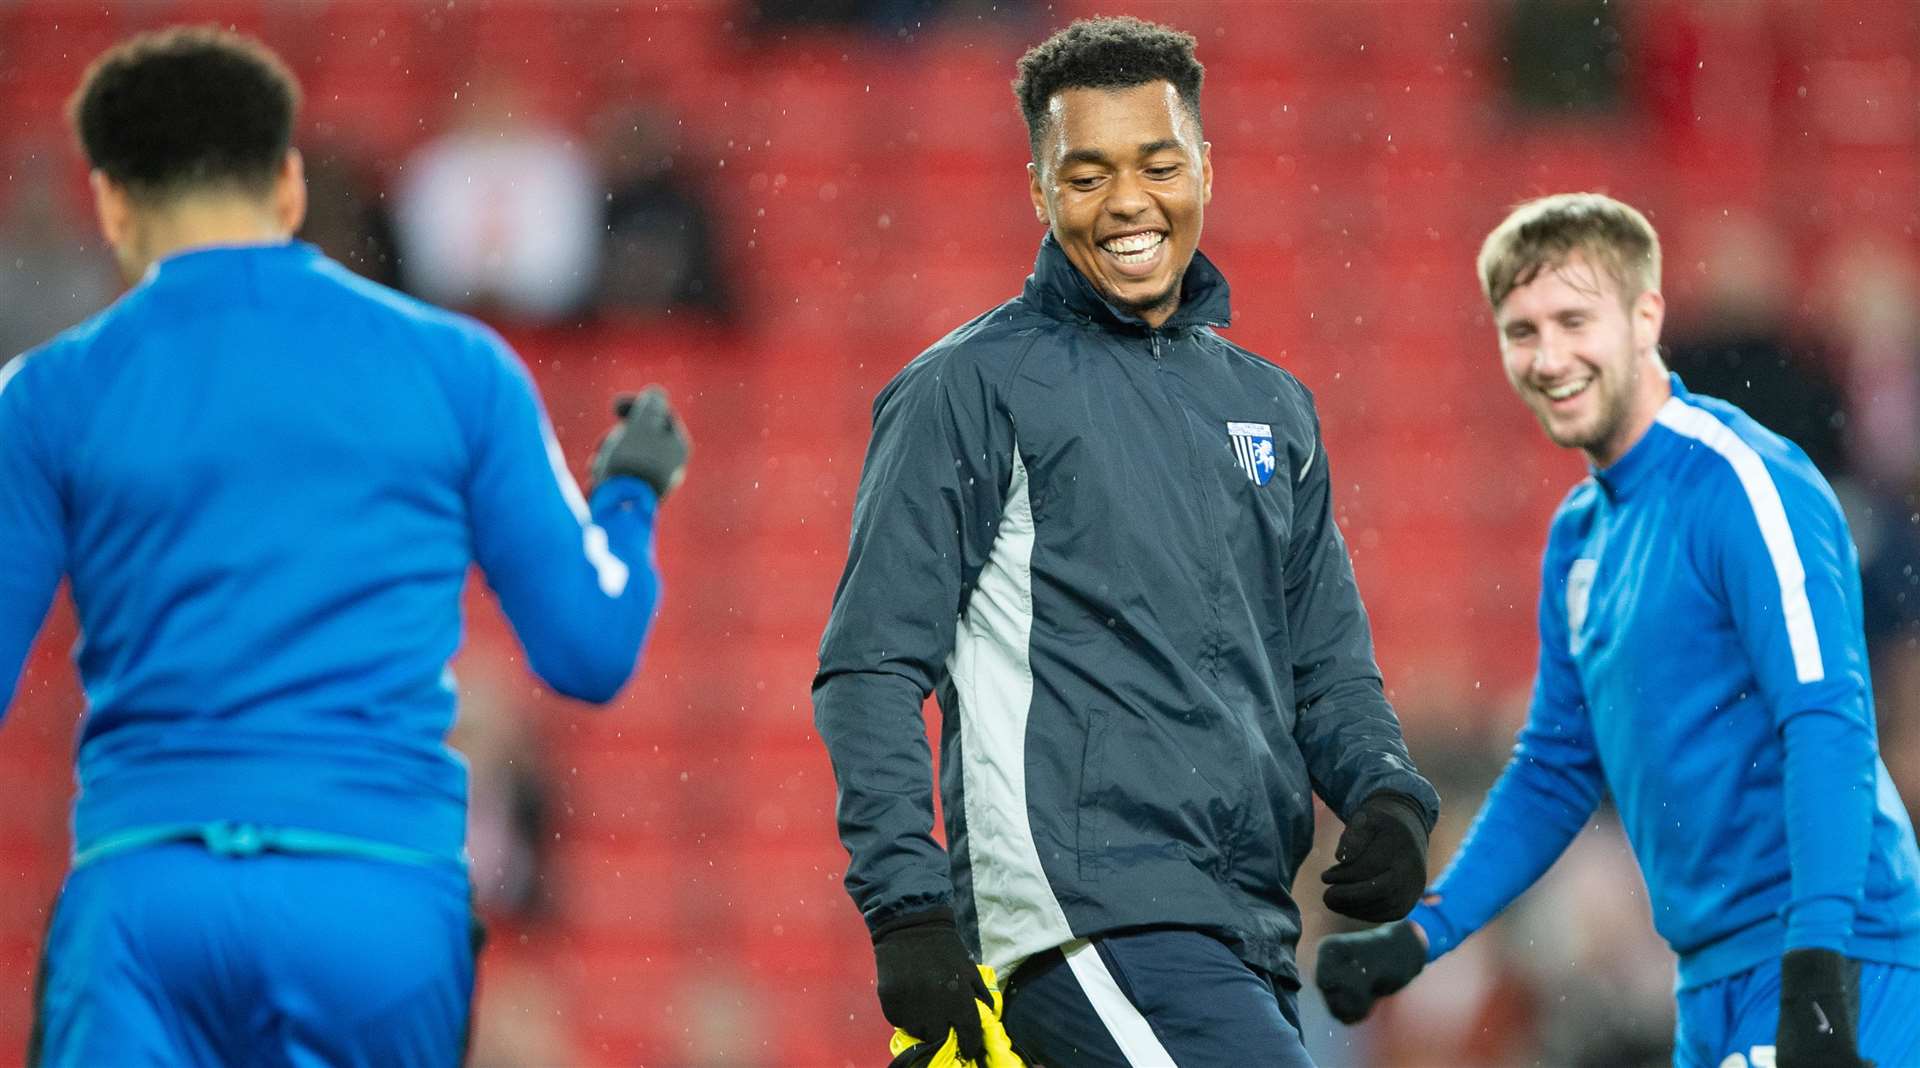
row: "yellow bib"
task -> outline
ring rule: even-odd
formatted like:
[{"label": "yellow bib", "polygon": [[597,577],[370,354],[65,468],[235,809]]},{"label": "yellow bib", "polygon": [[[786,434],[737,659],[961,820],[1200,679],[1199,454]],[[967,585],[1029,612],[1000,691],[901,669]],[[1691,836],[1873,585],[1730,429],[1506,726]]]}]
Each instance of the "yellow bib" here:
[{"label": "yellow bib", "polygon": [[924,1042],[902,1030],[896,1029],[890,1043],[895,1065],[912,1065],[916,1068],[959,1068],[969,1065],[979,1068],[1024,1068],[1024,1062],[1013,1050],[1008,1036],[1000,1020],[1003,1003],[995,972],[990,966],[980,965],[979,970],[992,998],[991,1005],[976,999],[984,1035],[986,1054],[983,1061],[963,1061],[959,1056],[956,1037],[950,1030],[944,1040],[928,1059],[925,1055]]}]

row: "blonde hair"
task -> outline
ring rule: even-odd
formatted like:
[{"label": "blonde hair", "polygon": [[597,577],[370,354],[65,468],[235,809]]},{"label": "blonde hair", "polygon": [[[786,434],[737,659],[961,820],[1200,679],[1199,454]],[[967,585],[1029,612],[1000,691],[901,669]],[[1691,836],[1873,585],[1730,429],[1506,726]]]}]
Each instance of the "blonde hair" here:
[{"label": "blonde hair", "polygon": [[1569,193],[1542,197],[1519,205],[1486,237],[1476,262],[1483,293],[1495,310],[1513,290],[1531,282],[1543,270],[1561,265],[1576,250],[1616,281],[1623,303],[1630,304],[1640,293],[1660,288],[1661,253],[1657,234],[1645,216],[1629,205],[1597,193]]}]

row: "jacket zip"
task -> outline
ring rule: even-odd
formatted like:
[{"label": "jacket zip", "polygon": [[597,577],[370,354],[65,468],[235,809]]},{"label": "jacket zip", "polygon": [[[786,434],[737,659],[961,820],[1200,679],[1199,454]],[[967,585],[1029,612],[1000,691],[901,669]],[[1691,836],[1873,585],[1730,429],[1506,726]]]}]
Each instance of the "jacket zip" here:
[{"label": "jacket zip", "polygon": [[[1208,599],[1212,620],[1206,629],[1196,668],[1205,678],[1219,678],[1220,651],[1227,641],[1221,606],[1226,592],[1225,572],[1228,564],[1207,568],[1207,580],[1212,587],[1212,594]],[[1159,329],[1149,328],[1149,336],[1156,378],[1161,380],[1162,389],[1180,417],[1183,435],[1187,441],[1190,465],[1197,471],[1200,466],[1200,450],[1192,430],[1189,408],[1164,379],[1163,340]],[[1248,826],[1253,803],[1240,808],[1230,830],[1219,843],[1222,874],[1235,871],[1249,832]],[[1197,478],[1192,483],[1198,486],[1199,510],[1212,543],[1225,547],[1224,531],[1212,505],[1208,478]],[[1250,753],[1240,762],[1245,766],[1240,770],[1255,805],[1260,798],[1258,769]]]},{"label": "jacket zip", "polygon": [[[1190,469],[1198,471],[1201,465],[1199,447],[1193,436],[1188,408],[1164,379],[1163,340],[1159,330],[1150,328],[1148,334],[1154,365],[1155,377],[1179,418],[1183,436],[1187,443]],[[1209,566],[1203,562],[1213,594],[1209,599],[1213,619],[1202,644],[1198,667],[1209,676],[1217,675],[1219,647],[1223,630],[1220,618],[1220,603],[1225,584],[1221,575],[1224,566]],[[1199,486],[1198,505],[1209,536],[1215,544],[1224,544],[1225,540],[1212,506],[1204,479],[1195,479],[1194,484]]]}]

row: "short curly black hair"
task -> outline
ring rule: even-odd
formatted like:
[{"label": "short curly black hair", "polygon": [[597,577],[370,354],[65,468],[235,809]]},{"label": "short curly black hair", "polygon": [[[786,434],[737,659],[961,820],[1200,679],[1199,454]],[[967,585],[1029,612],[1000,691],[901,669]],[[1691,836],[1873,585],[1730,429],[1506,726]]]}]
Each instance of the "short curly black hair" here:
[{"label": "short curly black hair", "polygon": [[289,150],[301,92],[296,79],[277,56],[253,39],[212,26],[172,28],[140,34],[107,50],[91,64],[68,105],[69,120],[91,165],[140,200],[163,199],[191,191],[227,188],[256,192],[269,188]]},{"label": "short curly black hair", "polygon": [[1028,129],[1031,149],[1037,160],[1049,120],[1049,102],[1056,93],[1070,89],[1125,89],[1158,81],[1170,82],[1198,127],[1204,68],[1195,55],[1196,40],[1192,35],[1158,24],[1123,16],[1077,20],[1025,53],[1018,63],[1018,74],[1012,85]]}]

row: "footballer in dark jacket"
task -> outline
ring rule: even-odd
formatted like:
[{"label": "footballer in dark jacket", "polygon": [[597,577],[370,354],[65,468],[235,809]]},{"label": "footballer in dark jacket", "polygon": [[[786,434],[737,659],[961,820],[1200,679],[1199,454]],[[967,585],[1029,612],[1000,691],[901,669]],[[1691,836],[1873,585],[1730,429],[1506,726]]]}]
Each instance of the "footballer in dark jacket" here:
[{"label": "footballer in dark jacket", "polygon": [[[962,1056],[979,1051],[977,959],[1009,979],[1004,1021],[1016,1047],[1034,1061],[1071,1065],[1309,1063],[1298,1032],[1294,875],[1312,843],[1315,793],[1346,821],[1326,902],[1351,917],[1380,920],[1405,916],[1426,884],[1425,848],[1439,798],[1413,765],[1386,697],[1345,545],[1333,519],[1329,470],[1311,394],[1292,375],[1218,335],[1230,317],[1227,281],[1197,248],[1214,175],[1198,117],[1201,71],[1190,36],[1131,18],[1078,21],[1024,56],[1015,88],[1030,132],[1032,205],[1049,230],[1022,295],[959,328],[906,367],[881,394],[854,513],[851,550],[822,644],[814,710],[838,778],[838,826],[852,859],[846,883],[875,937],[879,999],[890,1022],[933,1042],[956,1030]],[[933,838],[932,774],[920,707],[936,690],[941,704],[946,848]]]}]

